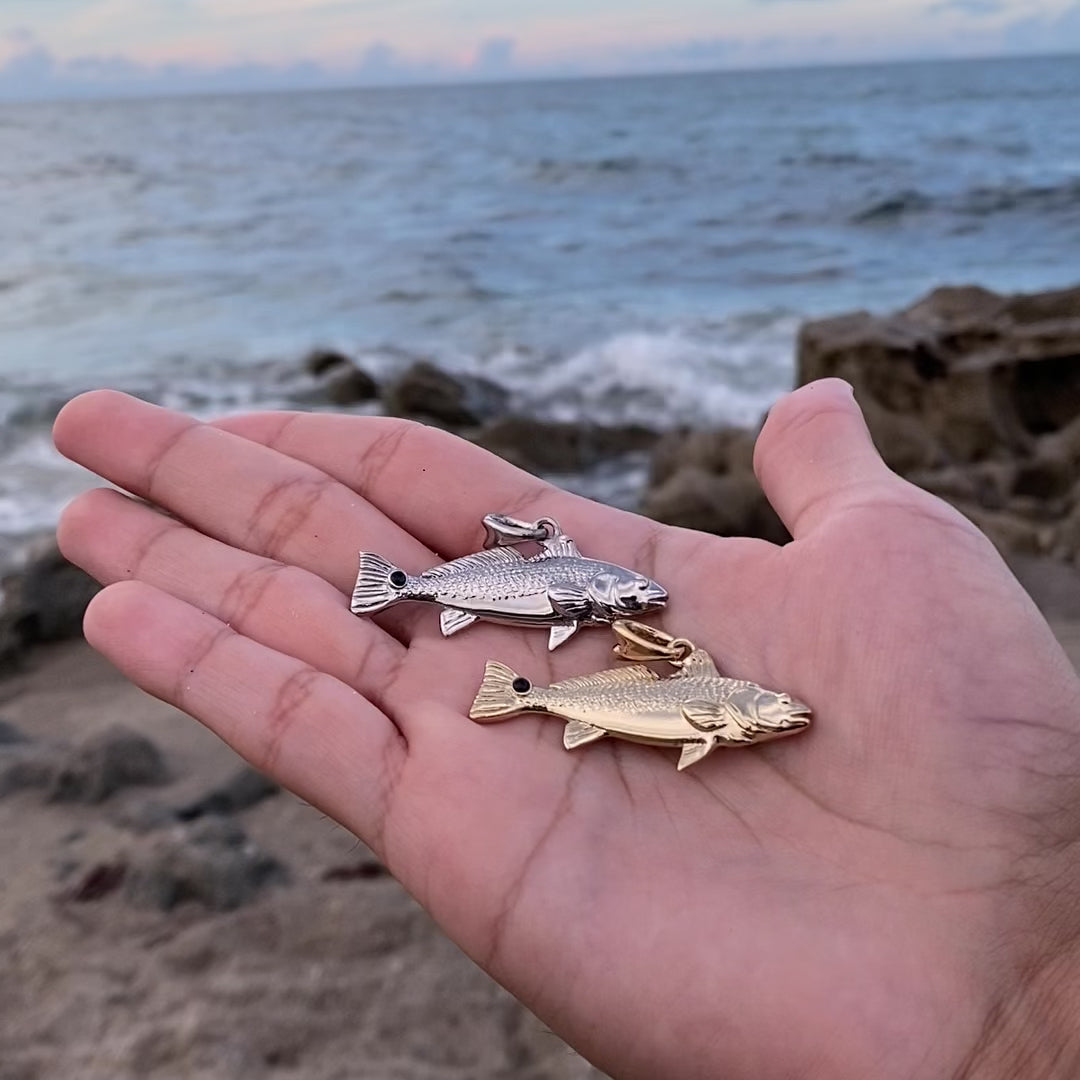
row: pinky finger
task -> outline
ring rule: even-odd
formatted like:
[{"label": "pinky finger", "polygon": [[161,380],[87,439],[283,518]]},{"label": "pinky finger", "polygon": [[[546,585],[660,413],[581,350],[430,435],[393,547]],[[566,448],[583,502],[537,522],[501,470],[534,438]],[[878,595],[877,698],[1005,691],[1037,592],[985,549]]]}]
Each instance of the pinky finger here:
[{"label": "pinky finger", "polygon": [[390,792],[405,759],[406,743],[389,719],[359,693],[329,675],[241,635],[221,621],[145,583],[129,581],[110,585],[93,600],[85,619],[86,639],[140,688],[186,712],[212,730],[258,770],[266,773],[350,829],[381,854],[385,809],[390,803]]}]

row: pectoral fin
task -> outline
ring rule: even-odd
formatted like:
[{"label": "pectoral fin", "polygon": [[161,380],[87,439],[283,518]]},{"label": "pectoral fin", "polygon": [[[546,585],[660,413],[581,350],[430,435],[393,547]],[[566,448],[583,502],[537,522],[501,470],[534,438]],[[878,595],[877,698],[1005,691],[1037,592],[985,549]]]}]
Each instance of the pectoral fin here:
[{"label": "pectoral fin", "polygon": [[575,622],[567,625],[555,626],[551,627],[549,638],[549,651],[553,651],[573,636],[579,628],[579,623]]},{"label": "pectoral fin", "polygon": [[714,731],[725,724],[729,720],[727,710],[721,705],[703,700],[693,700],[682,704],[682,712],[686,720],[694,727],[702,731]]},{"label": "pectoral fin", "polygon": [[583,745],[593,742],[606,736],[607,732],[603,729],[581,721],[573,720],[568,722],[564,732],[564,745],[566,749],[571,750]]},{"label": "pectoral fin", "polygon": [[702,741],[684,744],[677,768],[681,771],[701,760],[713,750],[716,744],[713,739]]},{"label": "pectoral fin", "polygon": [[478,615],[449,608],[444,608],[440,617],[441,628],[443,636],[449,637],[471,625],[478,619]]},{"label": "pectoral fin", "polygon": [[548,598],[553,610],[558,614],[566,618],[581,619],[588,615],[592,608],[591,600],[586,590],[566,582],[555,582],[548,587]]}]

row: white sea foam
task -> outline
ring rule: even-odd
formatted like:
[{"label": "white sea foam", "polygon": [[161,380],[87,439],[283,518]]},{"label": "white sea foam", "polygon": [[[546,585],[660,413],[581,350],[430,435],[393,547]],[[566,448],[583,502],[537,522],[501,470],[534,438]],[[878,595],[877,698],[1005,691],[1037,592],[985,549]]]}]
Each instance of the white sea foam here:
[{"label": "white sea foam", "polygon": [[[631,331],[617,334],[565,356],[542,356],[523,348],[506,348],[485,356],[449,353],[436,359],[449,370],[489,376],[512,391],[514,411],[550,419],[608,424],[636,423],[659,430],[683,426],[753,425],[792,379],[791,342],[798,322],[794,315],[756,313],[710,323],[689,324],[658,331]],[[5,424],[0,451],[0,537],[11,539],[54,528],[64,504],[101,480],[66,460],[52,446],[48,424],[60,403],[82,387],[65,390],[29,383],[21,387],[10,386],[2,401],[9,417],[20,416],[20,422]],[[172,363],[118,380],[118,388],[203,419],[251,410],[294,408],[314,383],[296,360],[248,364]],[[557,478],[577,491],[632,506],[646,466],[640,461],[598,470],[594,476]],[[415,361],[416,355],[389,347],[357,351],[356,362],[385,381]]]},{"label": "white sea foam", "polygon": [[511,351],[493,359],[489,368],[498,371],[528,412],[563,421],[587,420],[598,423],[635,423],[661,430],[689,426],[754,425],[782,391],[791,385],[793,370],[793,343],[798,321],[793,315],[779,315],[758,326],[738,317],[719,325],[673,328],[660,332],[625,332],[584,348],[567,357],[541,358]]}]

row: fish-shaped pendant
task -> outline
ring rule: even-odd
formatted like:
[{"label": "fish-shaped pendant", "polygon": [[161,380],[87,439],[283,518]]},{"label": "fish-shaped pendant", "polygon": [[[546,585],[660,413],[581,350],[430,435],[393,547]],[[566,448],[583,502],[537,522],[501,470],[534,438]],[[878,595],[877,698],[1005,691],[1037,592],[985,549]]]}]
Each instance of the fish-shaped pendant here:
[{"label": "fish-shaped pendant", "polygon": [[663,678],[641,663],[562,681],[549,687],[539,687],[501,663],[490,662],[470,713],[472,719],[486,724],[532,711],[566,719],[564,746],[571,750],[609,736],[640,743],[682,748],[677,768],[682,770],[706,757],[719,746],[732,747],[751,745],[793,734],[809,726],[812,709],[784,693],[769,690],[755,683],[723,677],[706,651],[654,628],[627,621],[615,621],[613,629],[620,640],[614,653],[625,660],[665,661],[676,668],[676,674]]},{"label": "fish-shaped pendant", "polygon": [[[404,601],[423,601],[442,605],[441,630],[447,638],[480,619],[514,625],[550,627],[549,649],[554,650],[584,625],[607,624],[615,620],[660,609],[667,602],[667,592],[650,578],[615,564],[583,557],[572,539],[550,517],[527,523],[496,514],[485,517],[486,549],[412,576],[377,554],[361,553],[359,572],[350,607],[355,615],[372,615]],[[539,544],[539,553],[527,558],[515,546],[528,542]]]}]

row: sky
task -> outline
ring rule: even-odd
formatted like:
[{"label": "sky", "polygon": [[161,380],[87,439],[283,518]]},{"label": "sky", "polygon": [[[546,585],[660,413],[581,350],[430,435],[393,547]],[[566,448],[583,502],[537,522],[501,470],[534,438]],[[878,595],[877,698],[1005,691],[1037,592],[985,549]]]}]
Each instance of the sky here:
[{"label": "sky", "polygon": [[1024,55],[1080,51],[1080,0],[0,0],[0,99],[502,79],[759,67],[969,56]]}]

